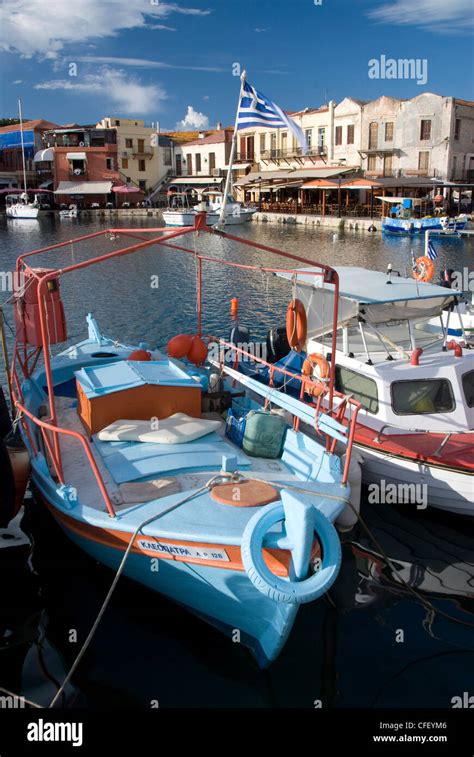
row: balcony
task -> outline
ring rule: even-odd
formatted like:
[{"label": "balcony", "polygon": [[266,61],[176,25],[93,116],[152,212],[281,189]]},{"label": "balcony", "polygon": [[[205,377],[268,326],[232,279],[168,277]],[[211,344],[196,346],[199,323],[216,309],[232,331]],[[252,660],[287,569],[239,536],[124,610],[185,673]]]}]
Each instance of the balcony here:
[{"label": "balcony", "polygon": [[150,149],[151,150],[138,151],[132,152],[132,157],[135,159],[151,159],[153,156],[154,152]]},{"label": "balcony", "polygon": [[261,160],[286,160],[294,158],[319,157],[327,156],[327,147],[324,145],[314,147],[310,147],[305,155],[301,147],[265,150],[260,153]]}]

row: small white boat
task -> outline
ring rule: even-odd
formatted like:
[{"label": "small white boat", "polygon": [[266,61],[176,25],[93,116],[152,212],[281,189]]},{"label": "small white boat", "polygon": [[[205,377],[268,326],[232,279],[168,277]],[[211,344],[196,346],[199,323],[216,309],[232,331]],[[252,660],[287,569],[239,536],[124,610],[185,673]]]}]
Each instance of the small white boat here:
[{"label": "small white boat", "polygon": [[29,202],[28,194],[25,192],[21,194],[10,194],[6,196],[6,215],[8,218],[21,219],[37,219],[39,212],[39,204],[36,195],[33,202]]},{"label": "small white boat", "polygon": [[21,100],[18,101],[22,158],[23,180],[23,187],[24,191],[20,194],[16,194],[7,195],[6,200],[6,214],[7,218],[22,219],[37,219],[39,212],[39,202],[36,194],[33,203],[29,201],[28,195],[26,173],[25,153],[24,148],[23,128]]},{"label": "small white boat", "polygon": [[79,211],[76,204],[70,204],[68,208],[63,209],[59,211],[59,217],[62,218],[74,218],[78,217]]},{"label": "small white boat", "polygon": [[[163,212],[163,218],[167,226],[193,226],[196,215],[199,211],[206,210],[206,224],[212,227],[218,223],[225,197],[220,193],[210,190],[200,193],[203,202],[192,207],[190,193],[171,193],[169,208]],[[237,202],[230,195],[227,199],[225,214],[225,225],[239,225],[251,220],[257,208],[248,208]]]},{"label": "small white boat", "polygon": [[[324,282],[319,267],[309,267],[295,275],[280,274],[293,283],[295,300],[305,321],[299,346],[274,364],[272,376],[260,374],[259,380],[281,385],[291,394],[293,388],[278,371],[278,367],[311,375],[316,383],[312,394],[307,395],[309,404],[324,402],[327,375],[323,370],[334,350],[336,358],[335,385],[340,394],[352,397],[363,404],[353,443],[363,459],[363,481],[377,487],[381,503],[409,502],[415,508],[424,509],[427,505],[459,514],[474,515],[474,459],[472,453],[474,441],[474,351],[464,348],[450,336],[449,329],[434,335],[426,326],[431,319],[447,318],[448,308],[463,323],[459,302],[461,291],[357,267],[337,267],[335,283]],[[328,314],[338,292],[339,300],[337,323],[333,323]]]}]

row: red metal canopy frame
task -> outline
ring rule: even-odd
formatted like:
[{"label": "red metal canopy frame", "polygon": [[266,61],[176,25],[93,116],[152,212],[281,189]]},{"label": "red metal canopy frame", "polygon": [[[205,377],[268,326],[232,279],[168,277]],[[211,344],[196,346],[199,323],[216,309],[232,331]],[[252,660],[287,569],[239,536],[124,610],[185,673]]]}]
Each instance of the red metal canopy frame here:
[{"label": "red metal canopy frame", "polygon": [[[92,468],[110,515],[114,516],[115,512],[96,464],[87,438],[81,434],[58,427],[51,364],[50,345],[44,297],[49,281],[69,273],[158,245],[191,255],[197,260],[197,334],[202,335],[202,261],[253,271],[275,273],[285,272],[297,275],[301,269],[260,266],[229,261],[201,254],[194,250],[170,241],[194,233],[206,233],[236,242],[241,245],[271,253],[296,262],[306,264],[312,268],[316,265],[320,270],[311,272],[314,276],[322,277],[324,282],[334,285],[333,329],[331,345],[330,370],[327,398],[328,408],[323,409],[319,398],[316,410],[332,414],[336,412],[333,405],[335,395],[354,406],[354,414],[348,430],[348,443],[343,483],[347,482],[352,444],[359,405],[355,400],[345,398],[334,390],[337,321],[338,315],[339,280],[337,272],[330,266],[314,262],[303,257],[233,235],[206,225],[206,213],[196,213],[195,225],[171,231],[164,227],[142,229],[114,228],[103,230],[28,252],[18,257],[16,267],[17,281],[21,280],[20,276],[27,274],[36,280],[42,347],[35,348],[28,354],[28,344],[15,341],[11,372],[14,404],[18,410],[40,428],[48,455],[60,482],[64,484],[58,435],[62,433],[78,437]],[[141,240],[137,243],[62,268],[46,271],[32,267],[28,262],[34,256],[86,241],[96,239],[105,235],[123,236]],[[49,417],[38,419],[25,407],[17,366],[21,368],[24,378],[30,378],[35,368],[42,351],[49,401]],[[279,368],[278,372],[300,381],[303,386],[312,384],[311,378]],[[38,450],[26,422],[22,417],[23,427],[35,454]],[[327,449],[334,451],[334,441],[327,438]],[[267,365],[272,373],[275,367],[259,358],[258,363]],[[238,349],[238,353],[256,359],[254,355]],[[150,239],[143,234],[159,235]]]}]

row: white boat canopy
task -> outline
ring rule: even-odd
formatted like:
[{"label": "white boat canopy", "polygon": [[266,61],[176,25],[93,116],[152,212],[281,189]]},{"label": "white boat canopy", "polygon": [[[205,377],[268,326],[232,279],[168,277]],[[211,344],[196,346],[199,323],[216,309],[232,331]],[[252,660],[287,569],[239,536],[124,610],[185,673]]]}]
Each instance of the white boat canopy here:
[{"label": "white boat canopy", "polygon": [[405,200],[410,200],[413,205],[420,205],[430,200],[424,199],[408,197],[395,197],[379,196],[375,198],[388,203],[392,203],[401,204]]},{"label": "white boat canopy", "polygon": [[[356,324],[360,316],[370,324],[379,324],[402,320],[415,320],[434,317],[440,314],[444,308],[454,302],[462,293],[455,290],[428,283],[421,282],[392,273],[390,280],[386,273],[355,267],[335,267],[339,280],[338,328]],[[334,284],[324,283],[320,268],[312,267],[299,270],[296,276],[289,273],[279,273],[275,275],[292,281],[295,291],[295,297],[303,301],[308,317],[308,336],[313,338],[332,331],[332,316],[334,300]]]}]

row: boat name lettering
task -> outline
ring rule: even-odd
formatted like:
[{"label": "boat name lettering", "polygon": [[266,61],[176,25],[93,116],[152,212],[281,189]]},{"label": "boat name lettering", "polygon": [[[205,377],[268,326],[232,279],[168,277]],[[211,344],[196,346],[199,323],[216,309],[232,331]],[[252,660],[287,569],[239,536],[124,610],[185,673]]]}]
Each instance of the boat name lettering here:
[{"label": "boat name lettering", "polygon": [[194,558],[206,560],[229,561],[229,558],[225,550],[219,549],[203,548],[192,547],[187,545],[173,544],[167,544],[156,541],[144,540],[143,539],[138,541],[139,548],[176,556]]}]

